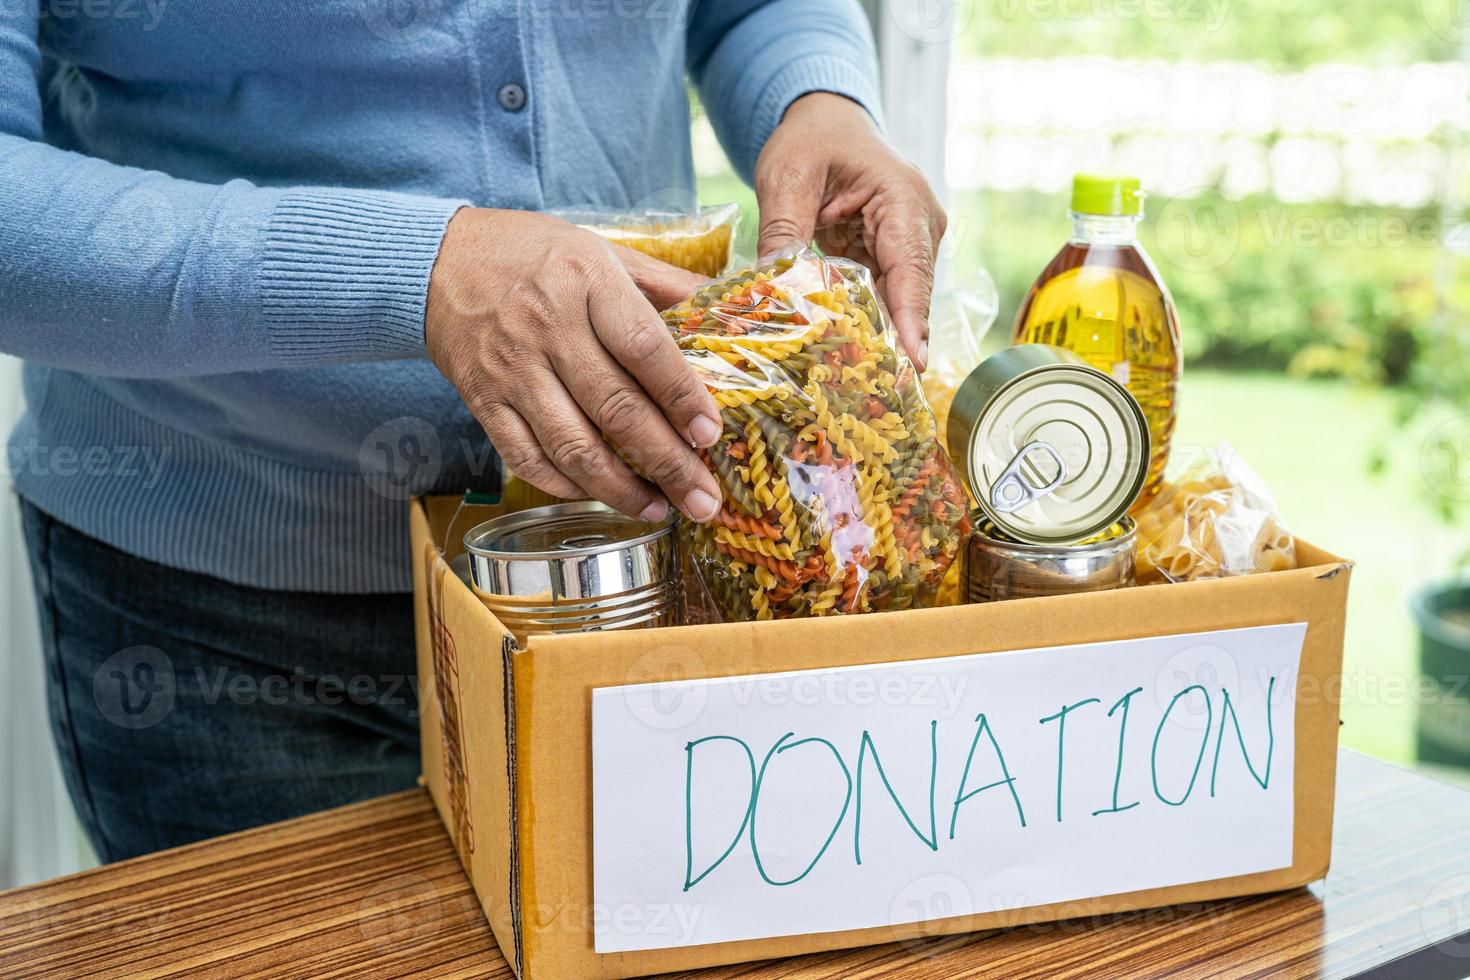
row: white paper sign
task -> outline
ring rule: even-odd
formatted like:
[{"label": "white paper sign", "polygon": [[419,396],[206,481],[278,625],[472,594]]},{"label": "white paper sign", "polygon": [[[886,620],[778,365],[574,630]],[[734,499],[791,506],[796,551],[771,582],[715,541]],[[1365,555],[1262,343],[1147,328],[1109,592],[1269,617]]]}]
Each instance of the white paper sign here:
[{"label": "white paper sign", "polygon": [[1301,623],[881,665],[596,689],[593,695],[595,949],[614,952],[900,924],[1208,880],[1290,866],[1293,846],[1294,694],[1305,625]]}]

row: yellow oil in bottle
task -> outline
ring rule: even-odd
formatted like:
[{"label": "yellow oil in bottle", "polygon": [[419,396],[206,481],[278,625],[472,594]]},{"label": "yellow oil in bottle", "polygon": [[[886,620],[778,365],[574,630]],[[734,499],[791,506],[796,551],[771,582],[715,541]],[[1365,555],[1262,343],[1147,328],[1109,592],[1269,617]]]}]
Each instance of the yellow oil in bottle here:
[{"label": "yellow oil in bottle", "polygon": [[1177,387],[1182,365],[1177,315],[1171,297],[1136,237],[1142,196],[1136,179],[1078,176],[1074,181],[1072,209],[1074,235],[1036,280],[1019,308],[1012,342],[1049,344],[1069,349],[1125,385],[1139,402],[1148,422],[1152,446],[1147,478],[1135,511],[1156,494],[1167,461],[1177,408]]}]

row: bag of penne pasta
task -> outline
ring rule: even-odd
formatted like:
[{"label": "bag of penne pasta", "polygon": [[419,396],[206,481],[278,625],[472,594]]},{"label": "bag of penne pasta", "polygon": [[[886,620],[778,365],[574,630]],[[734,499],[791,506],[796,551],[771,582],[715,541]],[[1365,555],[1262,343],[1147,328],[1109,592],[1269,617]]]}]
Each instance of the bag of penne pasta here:
[{"label": "bag of penne pasta", "polygon": [[802,250],[782,255],[704,287],[662,315],[684,355],[716,398],[724,425],[720,442],[701,453],[722,486],[723,502],[716,520],[703,526],[685,522],[682,531],[691,562],[728,621],[862,613],[929,606],[971,527],[964,494],[937,437],[935,423],[912,364],[899,351],[864,266]]},{"label": "bag of penne pasta", "polygon": [[1231,446],[1223,445],[1175,460],[1180,470],[1161,484],[1158,492],[1135,516],[1137,523],[1136,578],[1139,584],[1186,581],[1295,568],[1294,538],[1286,529],[1264,484]]}]

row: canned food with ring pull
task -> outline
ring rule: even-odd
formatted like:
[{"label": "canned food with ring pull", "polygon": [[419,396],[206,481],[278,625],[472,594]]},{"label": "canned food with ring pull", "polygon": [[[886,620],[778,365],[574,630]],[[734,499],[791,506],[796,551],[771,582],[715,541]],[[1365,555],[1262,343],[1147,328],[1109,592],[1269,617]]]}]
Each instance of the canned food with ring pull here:
[{"label": "canned food with ring pull", "polygon": [[678,625],[682,617],[683,589],[675,518],[656,524],[641,523],[592,500],[545,506],[512,513],[473,528],[464,537],[474,592],[521,643],[530,634]]},{"label": "canned food with ring pull", "polygon": [[1096,591],[1133,586],[1135,579],[1136,532],[1133,520],[1127,517],[1098,536],[1075,545],[1032,545],[1003,539],[992,524],[977,515],[976,528],[968,544],[965,567],[967,600],[972,603]]},{"label": "canned food with ring pull", "polygon": [[947,435],[954,463],[966,480],[983,514],[1003,535],[1029,544],[1069,544],[1100,534],[1126,514],[1142,488],[1149,462],[1149,435],[1146,420],[1136,400],[1121,384],[1068,351],[1047,345],[1027,344],[1004,349],[989,357],[959,386],[949,418]]}]

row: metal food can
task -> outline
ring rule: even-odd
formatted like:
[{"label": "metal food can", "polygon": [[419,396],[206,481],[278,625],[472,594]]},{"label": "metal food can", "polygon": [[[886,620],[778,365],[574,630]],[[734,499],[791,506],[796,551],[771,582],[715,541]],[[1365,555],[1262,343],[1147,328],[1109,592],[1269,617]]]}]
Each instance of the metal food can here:
[{"label": "metal food can", "polygon": [[987,358],[959,387],[949,416],[946,434],[954,462],[975,497],[981,511],[1005,536],[1031,544],[1063,544],[1088,539],[1118,522],[1137,499],[1147,475],[1150,451],[1147,421],[1137,401],[1124,386],[1064,348],[1027,343],[1004,349]]},{"label": "metal food can", "polygon": [[642,523],[593,500],[542,506],[503,516],[472,528],[464,537],[472,588],[481,600],[522,643],[528,635],[676,625],[682,620],[683,588],[675,515],[657,524]]},{"label": "metal food can", "polygon": [[972,603],[1107,590],[1134,585],[1136,530],[1133,519],[1126,517],[1100,535],[1082,543],[1066,545],[1038,545],[1009,541],[999,534],[995,526],[977,513],[976,527],[967,546],[965,570],[967,599]]}]

